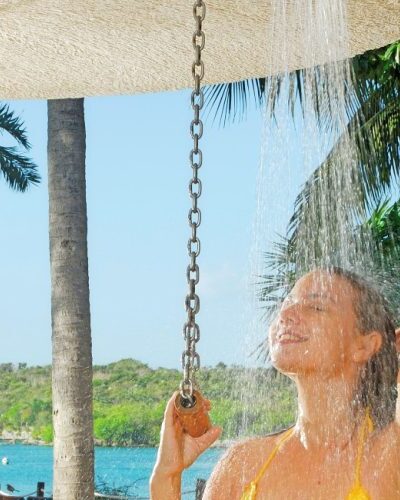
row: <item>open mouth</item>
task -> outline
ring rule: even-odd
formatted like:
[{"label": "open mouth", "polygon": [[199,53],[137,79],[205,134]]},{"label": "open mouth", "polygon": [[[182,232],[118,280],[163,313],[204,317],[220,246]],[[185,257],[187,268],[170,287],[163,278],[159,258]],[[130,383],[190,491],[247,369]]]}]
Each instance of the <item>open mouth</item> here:
[{"label": "open mouth", "polygon": [[285,333],[280,333],[277,337],[277,342],[280,344],[286,345],[287,344],[291,344],[302,343],[308,340],[308,337],[304,337],[294,333],[290,332],[283,332]]}]

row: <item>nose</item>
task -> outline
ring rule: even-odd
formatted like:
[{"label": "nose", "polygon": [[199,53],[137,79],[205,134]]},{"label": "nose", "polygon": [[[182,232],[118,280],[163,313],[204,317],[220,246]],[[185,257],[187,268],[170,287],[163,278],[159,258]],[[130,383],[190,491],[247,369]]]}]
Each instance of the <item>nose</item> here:
[{"label": "nose", "polygon": [[286,305],[285,306],[281,308],[279,315],[279,323],[284,324],[298,324],[300,320],[299,313],[299,304],[295,303],[290,304]]}]

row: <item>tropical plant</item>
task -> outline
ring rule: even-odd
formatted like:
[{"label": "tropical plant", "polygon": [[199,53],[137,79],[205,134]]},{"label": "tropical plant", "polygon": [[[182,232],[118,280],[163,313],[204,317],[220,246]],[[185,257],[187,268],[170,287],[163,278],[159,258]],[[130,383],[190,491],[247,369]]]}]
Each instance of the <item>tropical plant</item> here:
[{"label": "tropical plant", "polygon": [[52,379],[54,440],[53,489],[55,499],[94,498],[94,463],[92,377],[92,351],[90,319],[87,241],[87,221],[85,163],[85,128],[83,99],[48,100],[48,166],[49,188],[49,217],[51,284],[52,334],[52,348],[53,354]]},{"label": "tropical plant", "polygon": [[[389,301],[394,312],[399,310],[400,300],[400,289],[398,283],[398,278],[400,270],[400,200],[391,204],[388,199],[374,209],[367,220],[355,227],[353,231],[354,240],[372,239],[369,256],[371,263],[371,269],[378,282],[377,287],[382,289]],[[265,253],[266,268],[269,272],[262,276],[262,287],[259,294],[259,299],[264,302],[267,308],[274,309],[278,300],[292,287],[297,278],[296,265],[296,250],[295,243],[292,239],[281,236],[281,240],[275,243],[272,251]],[[400,320],[400,313],[396,319]]]},{"label": "tropical plant", "polygon": [[375,209],[367,221],[363,223],[359,230],[366,231],[371,234],[374,244],[371,254],[371,259],[375,270],[375,276],[378,288],[381,288],[389,302],[392,310],[395,316],[396,324],[400,324],[400,288],[399,284],[400,268],[400,200],[391,204],[389,200],[387,200]]},{"label": "tropical plant", "polygon": [[[371,52],[356,59],[353,65],[358,78],[354,84],[355,93],[354,102],[358,103],[349,119],[347,134],[356,146],[358,157],[358,167],[354,184],[354,190],[358,190],[359,195],[357,202],[345,208],[355,214],[354,220],[358,220],[354,227],[354,241],[372,241],[369,255],[368,272],[390,301],[398,319],[400,292],[398,280],[400,243],[399,235],[398,202],[390,205],[389,201],[381,202],[382,198],[396,195],[399,190],[400,156],[400,44],[396,43],[385,49]],[[338,166],[338,160],[345,149],[345,137],[339,137],[328,156],[307,181],[295,202],[295,211],[289,222],[287,233],[275,246],[272,252],[266,254],[266,269],[259,296],[271,308],[275,305],[294,283],[297,277],[307,270],[301,265],[296,257],[302,232],[313,223],[310,207],[318,207],[318,199],[322,199],[322,192],[325,205],[333,207],[335,202],[335,191],[329,187],[334,185],[332,179]],[[308,243],[315,246],[319,243],[317,239]],[[334,244],[329,251],[334,252]]]},{"label": "tropical plant", "polygon": [[[346,96],[346,108],[349,119],[346,132],[339,137],[327,157],[307,181],[295,202],[295,211],[289,223],[288,233],[294,242],[300,226],[305,221],[310,199],[320,187],[322,179],[331,179],[334,175],[334,169],[337,164],[337,159],[342,157],[348,136],[355,145],[358,156],[358,177],[354,180],[354,188],[359,190],[358,203],[351,207],[363,219],[380,204],[382,197],[390,195],[395,186],[399,189],[400,161],[400,41],[385,48],[368,52],[352,60],[354,79],[350,94]],[[328,123],[326,117],[319,123]]]},{"label": "tropical plant", "polygon": [[[38,184],[40,181],[40,176],[38,172],[36,164],[26,156],[18,151],[18,147],[14,146],[10,147],[0,146],[0,171],[8,185],[13,189],[23,192],[32,184]],[[11,111],[8,104],[2,104],[0,107],[0,131],[8,133],[17,143],[21,147],[28,152],[31,147],[27,137],[27,133],[22,120]]]},{"label": "tropical plant", "polygon": [[[272,251],[265,253],[266,272],[260,279],[259,299],[265,303],[267,312],[271,312],[300,275],[306,270],[299,259],[299,243],[302,234],[315,235],[308,244],[314,246],[316,256],[320,252],[317,231],[312,225],[316,223],[315,214],[322,199],[328,213],[334,213],[336,194],[333,189],[338,168],[350,140],[357,150],[357,168],[352,174],[353,190],[357,193],[346,208],[355,223],[354,231],[360,239],[372,236],[374,248],[370,266],[374,268],[374,276],[387,284],[394,270],[399,269],[398,258],[400,243],[398,236],[398,203],[391,206],[381,200],[399,190],[400,162],[400,41],[380,49],[369,51],[349,61],[353,84],[344,86],[344,100],[347,119],[347,130],[342,131],[334,130],[337,124],[332,120],[331,103],[327,96],[335,99],[335,90],[328,92],[324,78],[328,65],[306,70],[299,70],[289,74],[271,78],[216,85],[207,89],[209,109],[216,108],[216,115],[221,114],[220,121],[225,124],[229,118],[234,120],[243,116],[252,94],[257,105],[265,106],[272,116],[283,94],[287,96],[289,109],[294,117],[296,101],[300,104],[301,110],[305,112],[306,83],[312,86],[313,106],[320,130],[328,133],[339,132],[329,154],[305,183],[295,202],[294,212],[288,224],[287,233],[274,243]],[[391,286],[385,292],[391,296],[393,305],[400,296],[398,288]],[[265,357],[265,346],[261,343],[255,351]],[[328,251],[335,252],[335,241],[332,240]],[[322,96],[328,104],[322,105]],[[286,87],[286,93],[281,92]]]}]

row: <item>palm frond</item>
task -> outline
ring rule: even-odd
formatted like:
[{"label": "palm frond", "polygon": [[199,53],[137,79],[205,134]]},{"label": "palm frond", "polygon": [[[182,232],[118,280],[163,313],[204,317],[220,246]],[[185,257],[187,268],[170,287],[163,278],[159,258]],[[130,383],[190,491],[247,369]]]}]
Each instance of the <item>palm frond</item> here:
[{"label": "palm frond", "polygon": [[284,96],[287,100],[287,107],[293,117],[295,116],[296,103],[300,104],[300,109],[303,114],[310,111],[314,113],[320,128],[329,132],[337,128],[332,110],[343,97],[346,105],[344,112],[349,118],[354,112],[354,105],[356,98],[352,86],[344,84],[340,89],[332,85],[332,72],[351,72],[347,63],[339,63],[322,65],[311,69],[301,69],[285,74],[275,75],[271,77],[246,80],[213,85],[205,87],[205,109],[208,113],[207,118],[213,111],[213,122],[218,118],[220,127],[244,119],[250,102],[254,103],[256,107],[265,107],[267,113],[270,117],[274,117],[278,105]]},{"label": "palm frond", "polygon": [[375,208],[368,220],[361,225],[361,229],[370,231],[376,244],[376,253],[379,254],[381,262],[385,262],[385,267],[389,267],[394,262],[400,261],[400,200],[391,204],[389,199],[386,199]]},{"label": "palm frond", "polygon": [[225,126],[228,120],[234,121],[240,121],[245,117],[249,101],[253,100],[256,106],[261,106],[265,93],[265,78],[251,79],[235,82],[212,85],[205,88],[205,109],[208,113],[207,118],[213,109],[214,113],[213,122],[219,117],[219,125]]},{"label": "palm frond", "polygon": [[390,81],[378,89],[373,91],[368,100],[364,102],[348,124],[347,133],[341,135],[325,160],[314,172],[304,185],[295,202],[295,209],[288,226],[288,234],[295,235],[300,224],[304,222],[312,200],[321,187],[322,179],[334,186],[333,178],[338,167],[338,161],[346,152],[349,140],[355,144],[357,149],[359,168],[353,175],[354,189],[359,193],[358,204],[350,208],[360,217],[365,218],[367,212],[389,193],[394,183],[398,183],[400,175],[400,87],[395,83]]},{"label": "palm frond", "polygon": [[28,188],[30,184],[38,184],[40,181],[40,175],[38,174],[37,167],[30,159],[25,156],[18,153],[15,147],[6,147],[0,146],[0,171],[11,188],[23,192]]},{"label": "palm frond", "polygon": [[27,136],[26,130],[24,126],[23,122],[19,116],[15,116],[14,112],[10,110],[8,104],[0,105],[0,131],[5,131],[11,135],[18,143],[28,150],[30,149],[30,145]]},{"label": "palm frond", "polygon": [[260,301],[265,303],[266,311],[268,315],[272,312],[271,308],[281,301],[293,284],[295,277],[295,262],[293,258],[294,247],[292,241],[286,237],[278,235],[278,241],[274,242],[272,250],[268,252],[264,252],[265,269],[266,273],[258,277],[260,281],[256,283],[257,289],[257,296]]},{"label": "palm frond", "polygon": [[277,105],[282,95],[283,89],[287,90],[288,107],[294,115],[295,105],[297,101],[302,102],[304,94],[304,84],[302,76],[305,70],[298,70],[287,75],[279,75],[268,78],[262,78],[250,79],[236,82],[222,83],[205,87],[205,109],[209,117],[212,111],[214,112],[213,123],[218,117],[220,126],[224,126],[229,122],[233,123],[241,120],[245,118],[249,103],[253,102],[257,108],[265,105],[268,113],[273,117]]}]

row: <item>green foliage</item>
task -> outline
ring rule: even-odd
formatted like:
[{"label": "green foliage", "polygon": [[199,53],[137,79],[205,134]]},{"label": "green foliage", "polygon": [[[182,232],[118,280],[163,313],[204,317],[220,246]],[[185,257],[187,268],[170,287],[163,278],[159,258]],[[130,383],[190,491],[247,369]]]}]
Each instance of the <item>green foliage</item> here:
[{"label": "green foliage", "polygon": [[[357,171],[352,174],[352,191],[358,194],[347,208],[348,213],[355,214],[358,220],[366,220],[371,212],[379,206],[383,197],[389,196],[399,187],[400,171],[400,62],[399,58],[400,42],[396,42],[386,47],[367,52],[350,60],[354,76],[353,86],[346,90],[346,109],[349,120],[346,133],[340,135],[326,158],[305,183],[295,202],[294,212],[289,222],[286,236],[288,253],[295,253],[298,235],[312,223],[309,215],[318,204],[318,200],[323,199],[327,212],[335,214],[336,194],[333,189],[343,156],[347,154],[348,138],[355,147],[358,158]],[[318,114],[322,130],[324,123],[329,123],[329,118],[320,116],[321,110]]]},{"label": "green foliage", "polygon": [[49,424],[38,427],[34,427],[32,431],[32,436],[35,440],[39,440],[42,441],[47,444],[51,444],[53,440],[53,428],[52,424]]},{"label": "green foliage", "polygon": [[[13,189],[23,192],[32,184],[38,184],[40,181],[40,176],[37,170],[36,164],[24,154],[20,153],[16,147],[10,147],[0,146],[0,174],[2,174],[9,186]],[[15,116],[6,103],[0,106],[0,132],[6,132],[17,142],[19,146],[28,151],[31,147],[28,141],[25,127],[20,117]]]},{"label": "green foliage", "polygon": [[393,261],[399,258],[400,246],[400,200],[390,205],[389,199],[376,207],[368,220],[364,223],[363,228],[371,230],[374,240],[378,246],[377,250],[381,256],[390,261]]},{"label": "green foliage", "polygon": [[[158,444],[160,429],[166,402],[179,385],[181,374],[178,370],[159,368],[155,370],[140,362],[132,359],[127,359],[105,366],[94,366],[93,386],[94,390],[94,436],[98,444],[117,446],[154,446]],[[289,383],[278,378],[271,379],[269,369],[248,369],[235,365],[229,367],[219,362],[215,368],[204,367],[198,375],[198,381],[203,392],[212,402],[211,417],[214,423],[224,428],[223,439],[232,439],[244,432],[252,435],[265,433],[287,426],[294,418],[295,399],[293,387]],[[0,382],[0,429],[17,432],[28,431],[33,438],[49,444],[53,438],[51,400],[51,367],[26,367],[20,363],[20,369],[5,365]],[[249,383],[253,382],[261,396],[257,405],[247,404],[240,399],[242,394],[238,387]]]},{"label": "green foliage", "polygon": [[392,203],[388,200],[377,206],[368,219],[356,230],[371,232],[375,247],[372,249],[371,260],[376,271],[378,286],[383,292],[390,304],[394,317],[396,325],[400,324],[400,284],[399,280],[400,270],[400,200]]},{"label": "green foliage", "polygon": [[142,403],[136,404],[123,404],[112,406],[111,408],[103,409],[103,416],[96,416],[94,424],[94,430],[95,438],[102,441],[107,445],[117,444],[121,446],[138,446],[142,445],[155,446],[159,441],[160,423],[162,420],[164,409],[163,405],[159,403],[155,406]]}]

